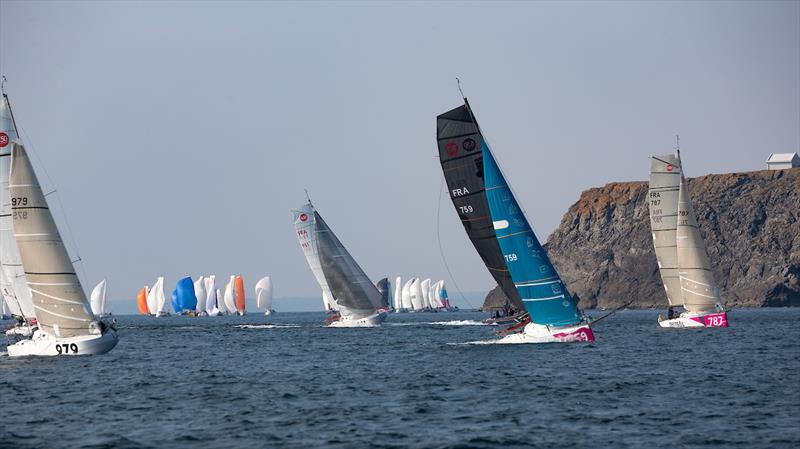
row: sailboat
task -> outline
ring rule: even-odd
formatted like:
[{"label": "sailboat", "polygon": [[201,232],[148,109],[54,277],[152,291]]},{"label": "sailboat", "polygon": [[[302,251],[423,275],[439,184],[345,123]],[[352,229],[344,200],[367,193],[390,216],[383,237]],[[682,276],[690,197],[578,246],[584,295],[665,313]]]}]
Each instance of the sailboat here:
[{"label": "sailboat", "polygon": [[206,315],[206,309],[205,311],[206,301],[205,280],[203,276],[199,276],[197,280],[194,283],[194,289],[196,297],[196,307],[195,311],[198,316],[202,316]]},{"label": "sailboat", "polygon": [[271,315],[275,312],[272,308],[273,288],[271,278],[267,276],[259,280],[255,285],[256,303],[258,309],[263,310],[265,315]]},{"label": "sailboat", "polygon": [[218,291],[216,286],[215,275],[211,275],[205,278],[205,290],[206,294],[205,301],[205,307],[206,313],[210,316],[216,316],[222,314],[217,304],[217,291]]},{"label": "sailboat", "polygon": [[242,276],[237,275],[234,280],[234,302],[237,314],[241,316],[246,315],[246,306],[243,280]]},{"label": "sailboat", "polygon": [[389,282],[388,278],[384,277],[375,284],[381,296],[381,308],[387,310],[391,309],[389,302],[389,297],[391,290],[391,286]]},{"label": "sailboat", "polygon": [[187,276],[180,279],[176,285],[176,287],[172,294],[173,300],[172,305],[176,314],[187,315],[194,315],[197,304],[197,299],[194,288],[194,284],[191,278]]},{"label": "sailboat", "polygon": [[[648,197],[651,227],[655,251],[669,306],[667,319],[659,316],[659,326],[664,327],[680,328],[687,327],[728,327],[727,317],[712,270],[706,247],[701,235],[682,168],[679,149],[675,154],[651,156],[650,184]],[[672,310],[676,307],[683,307],[686,311],[676,316]]]},{"label": "sailboat", "polygon": [[5,333],[9,335],[31,336],[36,328],[36,315],[14,234],[9,183],[12,143],[17,142],[19,138],[16,127],[8,96],[3,90],[0,106],[0,273],[0,285],[10,313],[17,321],[16,326]]},{"label": "sailboat", "polygon": [[404,311],[410,312],[414,310],[413,304],[411,298],[411,287],[414,282],[414,278],[411,278],[404,283],[401,292],[401,301],[402,307],[400,308]]},{"label": "sailboat", "polygon": [[226,284],[224,290],[224,297],[223,297],[225,308],[229,314],[236,314],[235,294],[234,292],[236,276],[231,275],[229,280]]},{"label": "sailboat", "polygon": [[381,294],[309,201],[309,202],[293,212],[294,223],[299,242],[309,265],[322,290],[325,306],[339,313],[329,316],[328,327],[350,327],[377,326],[384,321],[386,314],[382,309]]},{"label": "sailboat", "polygon": [[170,314],[167,307],[167,303],[164,291],[164,277],[158,277],[152,288],[149,289],[147,296],[147,304],[151,314],[157,317],[162,317],[169,316]]},{"label": "sailboat", "polygon": [[490,273],[517,310],[526,310],[524,314],[518,317],[518,322],[506,330],[501,342],[514,343],[525,343],[583,341],[595,341],[592,331],[542,247],[504,177],[477,123],[468,101],[464,97],[464,104],[437,116],[437,138],[440,161],[451,199],[466,232]]},{"label": "sailboat", "polygon": [[395,313],[401,312],[402,308],[402,279],[398,276],[395,280],[395,284],[393,298],[393,305]]},{"label": "sailboat", "polygon": [[95,315],[99,316],[103,316],[107,315],[106,310],[106,279],[104,279],[99,283],[98,283],[92,291],[90,295],[90,303],[92,311]]},{"label": "sailboat", "polygon": [[77,275],[56,226],[26,151],[22,145],[15,142],[12,149],[9,189],[12,200],[11,204],[14,233],[36,312],[39,327],[30,338],[22,340],[8,347],[8,355],[13,356],[38,355],[43,356],[101,354],[110,351],[118,342],[116,331],[93,314]]}]

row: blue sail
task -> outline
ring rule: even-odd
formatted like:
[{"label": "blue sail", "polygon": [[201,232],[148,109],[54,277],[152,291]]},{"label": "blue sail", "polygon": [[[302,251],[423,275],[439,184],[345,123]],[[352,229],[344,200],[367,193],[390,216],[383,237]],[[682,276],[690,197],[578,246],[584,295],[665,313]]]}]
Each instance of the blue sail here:
[{"label": "blue sail", "polygon": [[496,235],[512,279],[533,322],[546,325],[561,326],[576,324],[583,320],[574,300],[570,295],[533,231],[509,187],[486,142],[481,137],[485,190]]},{"label": "blue sail", "polygon": [[177,314],[183,311],[192,311],[196,309],[197,304],[197,300],[192,279],[189,277],[185,277],[178,281],[175,291],[173,293],[173,306]]}]

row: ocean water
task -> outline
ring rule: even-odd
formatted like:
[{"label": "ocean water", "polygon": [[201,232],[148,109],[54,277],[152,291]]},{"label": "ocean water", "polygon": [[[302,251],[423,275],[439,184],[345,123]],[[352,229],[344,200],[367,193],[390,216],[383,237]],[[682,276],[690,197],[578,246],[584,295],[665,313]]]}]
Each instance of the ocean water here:
[{"label": "ocean water", "polygon": [[800,448],[800,309],[732,311],[729,329],[675,330],[657,328],[655,311],[623,311],[595,324],[595,344],[475,345],[466,342],[493,340],[495,327],[478,325],[485,314],[468,312],[425,314],[391,314],[381,329],[323,329],[323,313],[250,314],[243,317],[165,318],[119,317],[121,341],[111,353],[96,357],[0,359],[0,394],[4,407],[0,423],[0,448],[312,448],[317,447],[440,448],[575,447],[686,448],[701,447]]}]

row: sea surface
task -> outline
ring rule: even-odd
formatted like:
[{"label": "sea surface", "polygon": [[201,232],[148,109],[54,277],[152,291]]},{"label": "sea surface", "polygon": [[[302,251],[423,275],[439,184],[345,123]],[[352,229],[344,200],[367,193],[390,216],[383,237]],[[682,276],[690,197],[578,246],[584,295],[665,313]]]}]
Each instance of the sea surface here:
[{"label": "sea surface", "polygon": [[543,447],[686,448],[703,447],[800,448],[800,309],[733,310],[728,329],[674,330],[657,327],[657,311],[622,311],[595,324],[596,343],[503,345],[466,343],[493,340],[496,327],[479,325],[487,315],[473,312],[392,314],[381,328],[339,329],[322,328],[323,313],[280,313],[270,317],[252,313],[242,317],[118,317],[121,339],[114,351],[99,357],[0,359],[0,397],[4,406],[0,421],[0,448],[275,448],[356,447],[483,448]]}]

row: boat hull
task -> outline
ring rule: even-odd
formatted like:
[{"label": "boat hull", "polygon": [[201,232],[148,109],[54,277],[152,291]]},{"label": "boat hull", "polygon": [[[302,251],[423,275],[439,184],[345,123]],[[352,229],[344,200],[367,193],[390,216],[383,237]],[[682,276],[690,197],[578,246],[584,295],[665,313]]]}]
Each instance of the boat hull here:
[{"label": "boat hull", "polygon": [[346,317],[342,317],[339,319],[328,324],[327,327],[345,327],[349,328],[358,327],[373,327],[380,326],[386,317],[386,312],[381,312],[359,319],[354,319]]},{"label": "boat hull", "polygon": [[659,320],[660,327],[667,328],[691,328],[714,327],[728,327],[727,312],[718,313],[701,314],[685,312],[677,318],[671,319],[665,319]]},{"label": "boat hull", "polygon": [[118,336],[114,330],[108,330],[100,335],[87,335],[65,338],[54,337],[38,329],[31,338],[22,340],[7,347],[8,355],[12,357],[29,356],[62,356],[85,355],[97,355],[106,353],[115,347],[118,342]]},{"label": "boat hull", "polygon": [[595,338],[591,329],[587,324],[581,324],[572,326],[556,327],[532,323],[528,323],[521,332],[505,336],[499,340],[499,343],[550,343],[589,342],[594,342]]}]

